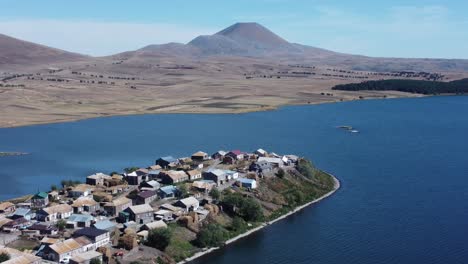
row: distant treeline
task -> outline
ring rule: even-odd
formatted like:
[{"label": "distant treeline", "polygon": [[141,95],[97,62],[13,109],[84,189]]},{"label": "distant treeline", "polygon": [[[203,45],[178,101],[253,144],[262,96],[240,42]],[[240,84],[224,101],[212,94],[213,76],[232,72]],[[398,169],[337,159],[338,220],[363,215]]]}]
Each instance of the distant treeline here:
[{"label": "distant treeline", "polygon": [[337,85],[332,88],[334,90],[339,90],[356,91],[365,90],[388,91],[397,91],[422,94],[440,94],[444,93],[457,94],[468,93],[468,79],[464,79],[448,82],[429,81],[421,80],[408,80],[392,79],[390,80],[367,81],[360,83],[356,83]]}]

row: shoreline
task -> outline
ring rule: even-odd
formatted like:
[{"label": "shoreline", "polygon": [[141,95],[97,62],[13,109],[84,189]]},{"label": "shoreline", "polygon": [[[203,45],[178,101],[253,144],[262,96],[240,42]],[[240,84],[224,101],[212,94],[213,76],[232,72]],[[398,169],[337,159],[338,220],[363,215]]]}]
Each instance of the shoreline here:
[{"label": "shoreline", "polygon": [[[333,178],[334,182],[334,188],[329,192],[303,205],[299,206],[285,214],[280,216],[273,220],[263,223],[259,226],[244,233],[230,239],[225,242],[224,245],[225,246],[235,242],[256,232],[275,223],[284,219],[302,210],[311,205],[319,202],[327,198],[336,192],[341,186],[340,182],[333,174],[327,173],[329,175]],[[189,263],[194,260],[201,257],[209,254],[214,251],[221,249],[223,247],[217,247],[213,248],[208,248],[200,252],[198,252],[192,256],[181,261],[177,262],[177,264],[184,264]]]},{"label": "shoreline", "polygon": [[221,114],[242,114],[260,112],[275,111],[282,107],[293,106],[302,106],[311,105],[330,104],[369,100],[385,100],[392,99],[415,98],[420,98],[438,96],[453,96],[451,95],[419,95],[410,94],[405,96],[388,96],[385,98],[380,96],[378,97],[367,97],[359,99],[331,100],[326,100],[317,102],[303,103],[290,103],[275,105],[271,105],[264,107],[237,109],[239,110],[224,111],[227,109],[220,108],[215,111],[209,111],[205,112],[201,111],[177,111],[179,110],[171,111],[149,112],[140,112],[114,113],[98,114],[86,116],[61,119],[41,121],[25,121],[24,123],[10,124],[2,124],[0,121],[0,129],[5,128],[15,128],[31,126],[43,125],[74,122],[99,118],[112,117],[116,117],[138,115],[177,114],[198,114],[202,115]]}]

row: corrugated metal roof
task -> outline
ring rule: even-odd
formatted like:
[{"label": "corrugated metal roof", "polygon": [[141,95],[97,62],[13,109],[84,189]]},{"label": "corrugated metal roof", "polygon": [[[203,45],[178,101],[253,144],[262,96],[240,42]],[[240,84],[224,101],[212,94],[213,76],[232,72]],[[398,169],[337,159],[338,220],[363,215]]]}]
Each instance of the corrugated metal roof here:
[{"label": "corrugated metal roof", "polygon": [[150,205],[146,204],[141,204],[143,205],[137,205],[129,207],[129,211],[130,209],[134,214],[138,214],[152,212],[154,211],[152,207]]},{"label": "corrugated metal roof", "polygon": [[117,224],[109,220],[101,220],[103,221],[96,222],[93,226],[96,228],[104,230],[108,230],[114,228],[116,225]]},{"label": "corrugated metal roof", "polygon": [[51,251],[52,250],[58,254],[62,254],[76,250],[82,247],[82,245],[72,238],[66,240],[65,241],[56,243],[50,246]]},{"label": "corrugated metal roof", "polygon": [[98,258],[102,256],[102,254],[96,251],[89,251],[82,253],[78,254],[71,258],[74,262],[79,263],[86,262],[91,260],[95,258]]},{"label": "corrugated metal roof", "polygon": [[94,218],[94,217],[90,215],[78,214],[73,214],[66,220],[69,222],[89,222],[95,219]]},{"label": "corrugated metal roof", "polygon": [[146,228],[150,229],[165,228],[167,227],[167,225],[164,221],[160,220],[158,221],[156,221],[145,224]]}]

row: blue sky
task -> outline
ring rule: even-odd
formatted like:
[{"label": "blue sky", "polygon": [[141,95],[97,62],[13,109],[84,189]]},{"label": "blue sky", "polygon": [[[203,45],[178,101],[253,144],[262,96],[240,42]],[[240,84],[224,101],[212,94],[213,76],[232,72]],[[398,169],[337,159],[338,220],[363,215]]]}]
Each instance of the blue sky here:
[{"label": "blue sky", "polygon": [[315,0],[237,0],[233,1],[197,0],[187,1],[177,0],[135,0],[131,1],[111,0],[0,0],[0,33],[71,51],[94,55],[106,55],[140,48],[146,45],[170,42],[187,42],[198,35],[214,33],[236,22],[258,22],[289,41],[347,53],[389,57],[419,57],[468,58],[468,17],[465,12],[468,8],[468,0],[428,1],[397,0],[387,1],[363,0],[359,1]]}]

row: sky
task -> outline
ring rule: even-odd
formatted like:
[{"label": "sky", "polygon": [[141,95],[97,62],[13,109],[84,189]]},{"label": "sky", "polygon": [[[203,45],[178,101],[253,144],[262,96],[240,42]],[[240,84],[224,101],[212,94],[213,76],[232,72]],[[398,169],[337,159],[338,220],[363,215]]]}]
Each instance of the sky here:
[{"label": "sky", "polygon": [[346,53],[385,57],[446,58],[461,58],[468,59],[468,4],[467,0],[426,1],[410,0],[345,0],[191,0],[98,0],[0,0],[0,33],[22,39],[70,51],[97,56],[103,56],[140,48],[147,45],[171,42],[188,42],[196,36],[204,34],[213,34],[228,26],[237,22],[257,22],[289,41]]}]

